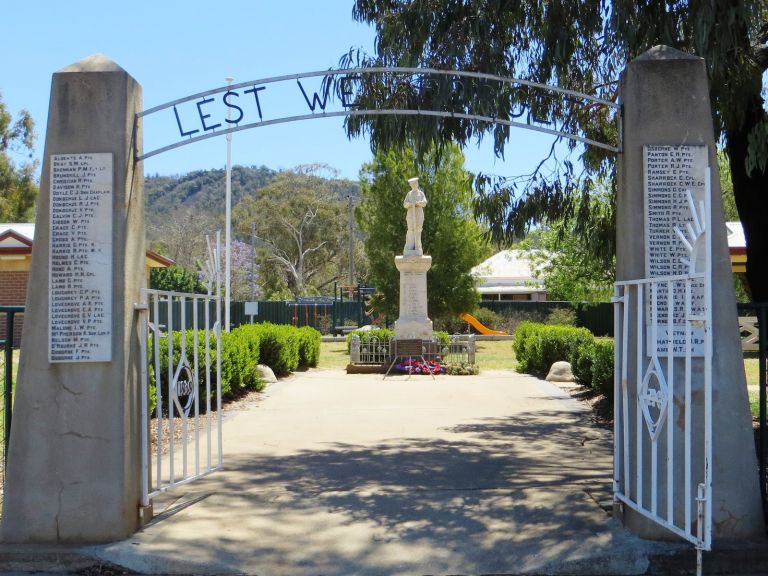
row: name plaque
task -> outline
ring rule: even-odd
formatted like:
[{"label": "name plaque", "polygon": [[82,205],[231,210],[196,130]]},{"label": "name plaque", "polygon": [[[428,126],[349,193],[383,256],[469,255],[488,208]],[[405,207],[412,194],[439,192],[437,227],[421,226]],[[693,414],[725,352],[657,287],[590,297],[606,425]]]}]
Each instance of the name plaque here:
[{"label": "name plaque", "polygon": [[49,263],[50,282],[49,297],[49,362],[100,362],[111,361],[112,341],[112,217],[113,191],[113,156],[110,152],[52,155],[50,163],[50,230]]},{"label": "name plaque", "polygon": [[[645,272],[647,278],[678,277],[703,271],[705,254],[704,246],[705,236],[706,175],[708,168],[708,151],[706,146],[681,146],[645,145],[644,151],[645,199]],[[686,291],[690,302],[689,315],[699,316],[704,314],[705,284],[700,278],[687,282],[683,280],[658,283],[656,293],[652,294],[650,288],[645,291],[648,351],[653,347],[651,326],[656,322],[656,353],[666,355],[671,345],[673,356],[684,356],[689,347],[693,356],[702,356],[704,352],[704,329],[698,323],[690,322],[690,340],[686,336]],[[672,319],[670,329],[670,306]]]}]

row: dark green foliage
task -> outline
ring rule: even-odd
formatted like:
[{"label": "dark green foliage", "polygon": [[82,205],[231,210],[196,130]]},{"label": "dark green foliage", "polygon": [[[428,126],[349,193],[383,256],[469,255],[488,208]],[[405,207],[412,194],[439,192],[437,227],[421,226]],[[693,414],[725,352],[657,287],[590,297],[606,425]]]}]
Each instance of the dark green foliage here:
[{"label": "dark green foliage", "polygon": [[[222,381],[221,390],[223,399],[237,396],[248,390],[261,391],[265,386],[256,369],[259,359],[259,337],[257,333],[239,328],[229,333],[222,333],[221,370]],[[197,337],[198,395],[200,412],[204,414],[207,405],[205,331],[187,330],[185,338],[185,356],[188,367],[193,371],[195,364],[195,337]],[[159,339],[160,377],[162,384],[164,414],[168,408],[168,336],[164,335]],[[210,331],[210,364],[211,375],[210,386],[212,407],[215,408],[216,398],[215,370],[217,361],[216,336]],[[150,413],[154,412],[156,405],[156,388],[155,367],[153,361],[153,340],[150,339],[148,348],[150,361],[148,368],[150,377]],[[173,356],[173,365],[177,370],[181,357],[182,332],[174,331],[172,336]]]},{"label": "dark green foliage", "polygon": [[[248,329],[249,324],[222,334],[222,372],[228,374],[233,392],[244,390],[263,390],[264,384],[260,379],[257,369],[260,357],[260,337],[258,332]],[[223,368],[226,363],[227,369]]]},{"label": "dark green foliage", "polygon": [[518,326],[513,343],[518,363],[518,371],[544,376],[555,361],[568,361],[580,383],[610,398],[613,398],[614,358],[614,348],[613,341],[609,339],[596,339],[587,329],[564,326],[553,326],[529,322],[523,322]]},{"label": "dark green foliage", "polygon": [[547,316],[546,324],[556,325],[575,326],[577,321],[576,312],[572,308],[554,308]]},{"label": "dark green foliage", "polygon": [[454,315],[447,315],[433,320],[433,325],[434,329],[444,331],[449,334],[464,334],[468,333],[468,323]]},{"label": "dark green foliage", "polygon": [[[389,0],[356,0],[352,13],[357,20],[376,26],[376,57],[346,54],[341,65],[418,66],[448,70],[478,71],[558,86],[616,101],[618,79],[625,64],[660,43],[702,57],[708,73],[716,141],[722,136],[731,167],[736,203],[747,236],[748,278],[755,301],[768,301],[768,229],[765,225],[768,194],[768,116],[764,101],[764,74],[768,67],[768,4],[763,0],[712,0],[707,2],[679,0],[577,0],[500,2],[496,0],[404,2]],[[598,180],[615,183],[615,154],[590,145],[582,152],[575,142],[567,141],[571,156],[555,148],[528,174],[476,178],[476,215],[486,221],[495,239],[510,242],[529,230],[532,223],[562,219],[573,221],[575,231],[608,267],[615,252],[613,219],[592,214],[589,199]],[[540,90],[476,79],[405,74],[385,80],[381,75],[365,75],[354,103],[361,108],[458,111],[540,124],[599,141],[617,143],[619,134],[615,115],[609,108],[592,106]],[[345,120],[349,136],[369,135],[375,151],[410,143],[422,157],[436,146],[465,145],[490,136],[500,158],[519,132],[501,124],[454,117],[359,115]]]},{"label": "dark green foliage", "polygon": [[22,110],[15,123],[0,97],[0,222],[13,223],[33,221],[35,204],[39,190],[35,175],[37,164],[31,161],[17,166],[13,159],[12,152],[20,152],[32,156],[35,137],[34,122],[28,112]]},{"label": "dark green foliage", "polygon": [[[198,373],[197,373],[199,409],[201,414],[206,411],[207,402],[205,337],[204,331],[197,331],[197,340]],[[163,414],[168,412],[168,368],[168,337],[165,333],[158,339],[160,366],[160,376],[159,380],[162,386]],[[150,413],[154,412],[156,405],[156,391],[157,381],[153,359],[154,351],[154,339],[150,338],[148,345],[150,390]],[[210,365],[211,369],[210,392],[211,403],[214,408],[216,403],[216,392],[215,369],[217,360],[216,339],[215,335],[210,332]],[[194,369],[195,349],[195,332],[190,330],[185,332],[185,354],[186,364],[190,369]],[[182,332],[176,331],[172,332],[173,366],[177,369],[181,359]],[[224,369],[226,353],[222,350],[222,381],[221,388],[222,396],[228,395],[232,390],[230,376]]]},{"label": "dark green foliage", "polygon": [[284,376],[295,370],[299,365],[299,342],[298,329],[292,326],[266,323],[252,325],[252,329],[258,333],[260,338],[260,358],[262,363],[270,367],[277,376]]},{"label": "dark green foliage", "polygon": [[614,349],[614,344],[612,340],[604,339],[597,339],[593,350],[592,371],[592,388],[596,391],[612,399],[614,396],[614,368],[615,364]]},{"label": "dark green foliage", "polygon": [[503,317],[499,314],[487,308],[478,307],[471,313],[477,320],[488,328],[495,330],[502,330]]},{"label": "dark green foliage", "polygon": [[305,326],[297,329],[299,341],[299,367],[316,367],[318,363],[320,355],[321,333],[315,329],[309,326]]},{"label": "dark green foliage", "polygon": [[187,293],[207,294],[207,288],[201,283],[196,274],[184,268],[175,265],[167,268],[153,268],[150,273],[150,288],[154,289]]}]

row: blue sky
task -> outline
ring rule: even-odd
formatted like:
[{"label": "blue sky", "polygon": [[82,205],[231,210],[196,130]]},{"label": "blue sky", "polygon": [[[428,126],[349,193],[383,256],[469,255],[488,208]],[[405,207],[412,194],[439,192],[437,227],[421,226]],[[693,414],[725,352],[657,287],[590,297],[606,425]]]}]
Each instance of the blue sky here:
[{"label": "blue sky", "polygon": [[[145,108],[224,85],[226,76],[235,77],[235,83],[267,77],[336,67],[340,56],[352,47],[373,53],[374,30],[351,19],[351,0],[294,0],[272,1],[260,0],[219,2],[144,0],[123,3],[88,0],[53,2],[13,0],[3,7],[5,22],[0,40],[0,94],[14,117],[22,107],[30,111],[37,123],[38,139],[35,156],[42,157],[51,74],[94,53],[103,53],[129,72],[142,84]],[[367,140],[347,140],[339,118],[281,124],[240,132],[233,136],[233,163],[247,165],[264,165],[276,169],[287,169],[300,164],[322,162],[338,169],[343,177],[356,179],[361,165],[372,158]],[[467,169],[511,176],[531,170],[551,143],[551,137],[513,129],[514,144],[507,148],[507,161],[496,160],[489,145],[467,148]],[[177,174],[199,169],[223,168],[226,161],[226,142],[221,136],[146,159],[144,174]],[[293,107],[290,114],[306,113]]]}]

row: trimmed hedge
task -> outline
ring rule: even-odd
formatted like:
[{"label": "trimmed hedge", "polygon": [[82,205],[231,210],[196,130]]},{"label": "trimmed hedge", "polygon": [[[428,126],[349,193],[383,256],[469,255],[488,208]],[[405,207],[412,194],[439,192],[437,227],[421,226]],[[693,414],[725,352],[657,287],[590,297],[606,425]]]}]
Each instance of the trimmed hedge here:
[{"label": "trimmed hedge", "polygon": [[519,371],[544,376],[555,361],[568,361],[579,382],[610,398],[613,398],[614,360],[614,350],[613,341],[608,339],[596,339],[587,329],[568,326],[554,326],[530,322],[523,322],[517,328],[513,342],[513,348],[517,357]]},{"label": "trimmed hedge", "polygon": [[[236,396],[248,390],[261,391],[265,385],[256,366],[262,363],[270,367],[276,375],[285,375],[299,367],[313,367],[318,365],[320,350],[320,332],[310,327],[296,328],[292,326],[264,323],[242,325],[228,333],[222,333],[221,372],[222,377],[221,390],[223,398]],[[201,330],[197,332],[198,378],[198,395],[201,412],[205,412],[206,400],[205,354],[205,332]],[[168,366],[168,335],[162,335],[159,340],[160,352],[160,380],[163,385],[164,398],[167,394]],[[154,412],[156,407],[156,390],[155,367],[152,359],[153,347],[151,338],[149,344],[150,362],[149,368],[150,384],[150,412]],[[187,330],[185,338],[186,359],[190,369],[194,366],[195,331]],[[210,365],[212,370],[211,397],[215,398],[216,335],[210,331]],[[172,333],[173,365],[177,367],[180,361],[182,332],[176,331]],[[167,409],[167,400],[164,400],[164,413]]]},{"label": "trimmed hedge", "polygon": [[[247,390],[261,390],[265,386],[255,368],[259,361],[258,335],[246,335],[235,331],[222,334],[221,369],[221,393],[224,398],[237,395]],[[200,412],[205,412],[207,402],[206,391],[205,354],[205,332],[201,329],[197,332],[198,392]],[[160,381],[163,387],[164,399],[164,413],[167,409],[168,371],[168,334],[163,334],[158,341],[160,349]],[[149,344],[150,412],[154,412],[156,405],[156,387],[155,368],[153,358],[153,343],[151,338]],[[190,369],[194,369],[195,347],[195,331],[190,330],[185,333],[185,352],[186,362]],[[215,369],[217,360],[216,335],[210,331],[210,365],[212,372],[211,383],[211,398],[215,399]],[[182,332],[176,331],[172,333],[173,364],[177,368],[181,360]]]},{"label": "trimmed hedge", "polygon": [[281,325],[269,323],[261,323],[247,326],[249,329],[258,333],[260,338],[260,354],[261,362],[271,368],[276,376],[285,376],[299,367],[299,337],[297,328],[289,325]]},{"label": "trimmed hedge", "polygon": [[305,326],[297,329],[299,341],[299,367],[317,367],[320,355],[321,333],[317,330],[309,326]]}]

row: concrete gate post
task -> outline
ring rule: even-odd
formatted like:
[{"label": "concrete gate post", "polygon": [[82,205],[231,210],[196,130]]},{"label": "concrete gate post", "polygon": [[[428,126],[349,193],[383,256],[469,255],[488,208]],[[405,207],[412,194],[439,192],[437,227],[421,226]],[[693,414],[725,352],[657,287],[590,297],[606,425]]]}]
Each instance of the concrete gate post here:
[{"label": "concrete gate post", "polygon": [[[141,134],[133,132],[135,115],[142,107],[140,85],[118,65],[101,55],[95,55],[54,73],[53,78],[21,356],[8,461],[1,533],[4,542],[102,542],[124,538],[137,530],[140,486],[139,409],[139,346],[133,308],[144,280],[145,260],[143,212],[143,176],[134,163],[134,137],[141,147]],[[103,283],[102,289],[89,285],[94,279]]]},{"label": "concrete gate post", "polygon": [[[726,237],[706,68],[703,59],[663,46],[657,46],[630,62],[622,76],[620,89],[623,117],[624,143],[618,166],[619,182],[617,202],[617,281],[645,278],[644,175],[643,145],[706,145],[712,172],[712,309],[714,347],[712,370],[713,501],[712,506],[713,540],[716,547],[718,540],[763,536],[764,531],[751,419],[749,412],[731,269]],[[623,522],[640,536],[657,539],[669,538],[671,534],[626,507]],[[703,403],[701,383],[703,374],[694,374],[694,402]],[[693,454],[703,454],[703,437],[693,437]],[[683,498],[675,498],[675,515],[682,515]],[[682,476],[682,457],[675,461],[675,478]],[[635,359],[630,357],[628,364],[630,381],[635,373]],[[630,334],[634,333],[635,310],[630,310]],[[645,484],[650,485],[650,466],[644,466]],[[702,456],[694,457],[694,469],[702,469]],[[637,382],[631,381],[628,386],[631,395],[636,396]],[[630,446],[636,441],[634,426],[630,426]],[[682,418],[676,418],[675,426],[682,427]],[[633,406],[636,398],[630,398],[629,406]]]}]

